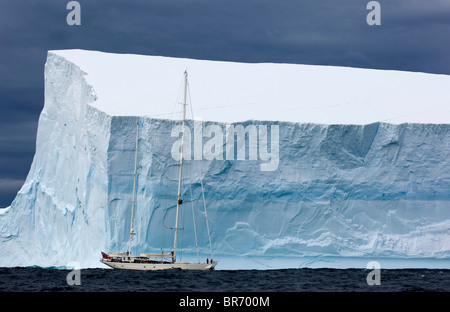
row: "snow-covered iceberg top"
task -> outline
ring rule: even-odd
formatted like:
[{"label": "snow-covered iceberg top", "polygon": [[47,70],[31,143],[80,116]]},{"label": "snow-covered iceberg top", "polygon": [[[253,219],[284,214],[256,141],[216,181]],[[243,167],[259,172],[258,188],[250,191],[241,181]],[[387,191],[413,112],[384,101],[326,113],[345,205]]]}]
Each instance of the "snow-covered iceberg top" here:
[{"label": "snow-covered iceberg top", "polygon": [[386,122],[396,124],[407,123],[450,123],[450,76],[446,75],[327,66],[262,63],[242,63],[199,60],[180,58],[104,53],[100,52],[79,50],[59,50],[48,52],[60,56],[73,63],[88,75],[84,78],[94,88],[97,95],[93,106],[111,116],[148,116],[158,118],[170,118],[182,79],[184,70],[188,70],[189,76],[191,99],[194,106],[195,117],[204,120],[227,122],[238,122],[249,120],[283,121],[328,124],[367,124],[375,122]]}]

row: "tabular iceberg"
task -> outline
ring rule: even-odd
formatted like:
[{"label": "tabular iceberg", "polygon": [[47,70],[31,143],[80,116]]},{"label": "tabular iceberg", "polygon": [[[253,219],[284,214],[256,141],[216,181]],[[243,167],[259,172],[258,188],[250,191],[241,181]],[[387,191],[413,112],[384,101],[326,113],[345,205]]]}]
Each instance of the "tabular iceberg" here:
[{"label": "tabular iceberg", "polygon": [[[99,266],[100,250],[126,250],[130,223],[136,123],[140,126],[134,249],[159,251],[169,244],[176,200],[178,162],[176,158],[179,120],[172,118],[170,112],[177,107],[177,94],[184,70],[189,70],[191,98],[196,116],[188,122],[189,150],[185,155],[186,172],[183,192],[184,222],[182,233],[186,257],[196,253],[192,217],[204,214],[200,181],[203,182],[214,255],[217,259],[229,259],[222,268],[258,267],[313,266],[325,260],[324,266],[352,266],[352,259],[366,259],[358,265],[363,266],[372,259],[410,259],[439,260],[442,266],[450,267],[450,110],[448,105],[450,76],[335,67],[282,64],[246,64],[148,56],[122,55],[77,50],[49,51],[45,71],[45,104],[39,120],[36,151],[28,177],[10,207],[0,210],[0,266],[65,266],[72,261],[78,261],[83,268]],[[205,226],[197,223],[198,243],[202,254],[207,254],[208,242]]]}]

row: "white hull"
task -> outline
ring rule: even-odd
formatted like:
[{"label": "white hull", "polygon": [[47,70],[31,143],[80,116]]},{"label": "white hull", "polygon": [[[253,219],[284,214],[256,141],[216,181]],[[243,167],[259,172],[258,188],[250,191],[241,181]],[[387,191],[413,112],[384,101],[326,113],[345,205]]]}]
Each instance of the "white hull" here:
[{"label": "white hull", "polygon": [[134,270],[147,271],[151,271],[172,269],[195,270],[212,270],[216,266],[217,262],[209,263],[190,263],[186,262],[164,263],[146,263],[124,262],[119,262],[102,259],[101,262],[115,269]]}]

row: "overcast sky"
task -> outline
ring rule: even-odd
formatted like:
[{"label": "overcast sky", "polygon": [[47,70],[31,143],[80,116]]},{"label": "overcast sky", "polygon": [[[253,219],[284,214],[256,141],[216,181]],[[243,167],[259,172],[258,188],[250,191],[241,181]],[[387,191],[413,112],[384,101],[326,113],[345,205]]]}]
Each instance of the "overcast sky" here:
[{"label": "overcast sky", "polygon": [[66,22],[68,0],[0,0],[0,207],[8,207],[23,183],[29,170],[35,150],[35,140],[39,115],[43,107],[44,66],[48,50],[77,48],[110,52],[143,54],[245,62],[274,62],[345,66],[427,72],[431,73],[450,74],[450,0],[380,0],[381,10],[381,26],[369,26],[366,21],[368,0],[121,0],[80,0],[81,10],[81,26],[69,26]]}]

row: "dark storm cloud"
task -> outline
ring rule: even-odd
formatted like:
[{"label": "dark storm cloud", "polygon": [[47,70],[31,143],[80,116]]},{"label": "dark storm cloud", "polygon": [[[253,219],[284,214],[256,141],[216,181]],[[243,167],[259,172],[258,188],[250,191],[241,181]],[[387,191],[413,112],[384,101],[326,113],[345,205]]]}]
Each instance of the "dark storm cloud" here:
[{"label": "dark storm cloud", "polygon": [[81,26],[67,26],[66,21],[66,4],[70,1],[52,0],[1,0],[0,6],[0,206],[9,205],[29,169],[34,152],[37,121],[44,102],[44,65],[48,50],[77,48],[122,53],[131,53],[248,62],[276,62],[347,66],[429,72],[450,74],[450,2],[446,0],[421,1],[417,0],[380,0],[382,26],[368,26],[366,22],[368,0],[129,0],[99,0],[93,1],[81,0]]}]

